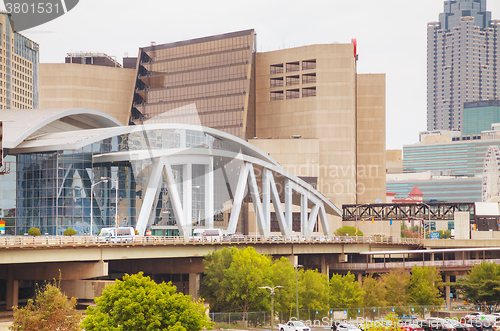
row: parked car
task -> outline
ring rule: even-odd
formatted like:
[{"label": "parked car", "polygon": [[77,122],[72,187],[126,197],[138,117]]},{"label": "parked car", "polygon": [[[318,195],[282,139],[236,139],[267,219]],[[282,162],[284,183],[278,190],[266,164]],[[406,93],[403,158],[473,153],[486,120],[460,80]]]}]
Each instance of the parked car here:
[{"label": "parked car", "polygon": [[451,319],[447,321],[454,326],[457,331],[476,331],[476,329],[473,324],[467,323],[461,323],[460,321]]},{"label": "parked car", "polygon": [[456,328],[451,324],[449,320],[442,319],[438,318],[427,318],[426,320],[422,322],[421,327],[426,331],[456,331]]},{"label": "parked car", "polygon": [[336,331],[360,331],[362,330],[355,325],[345,322],[338,322],[340,323],[336,323]]},{"label": "parked car", "polygon": [[285,324],[279,324],[278,327],[280,331],[310,331],[310,328],[300,321],[290,321]]}]

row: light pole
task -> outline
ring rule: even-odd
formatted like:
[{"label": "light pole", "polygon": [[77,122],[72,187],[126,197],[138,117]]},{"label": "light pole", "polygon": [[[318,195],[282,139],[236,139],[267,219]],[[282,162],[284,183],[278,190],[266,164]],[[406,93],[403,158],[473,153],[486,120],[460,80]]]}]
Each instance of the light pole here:
[{"label": "light pole", "polygon": [[295,265],[295,269],[296,291],[296,315],[297,321],[299,318],[299,313],[298,296],[298,275],[297,277],[298,272],[299,271],[297,271],[299,267],[304,267],[301,265],[297,265],[299,264]]},{"label": "light pole", "polygon": [[103,182],[107,182],[109,180],[104,179],[104,181],[101,177],[101,179],[99,182],[92,184],[91,185],[91,193],[90,200],[91,198],[90,207],[90,234],[92,237],[93,233],[93,190],[95,186]]},{"label": "light pole", "polygon": [[272,287],[268,286],[263,286],[265,287],[258,287],[263,289],[265,288],[269,289],[271,292],[270,291],[271,301],[271,331],[275,330],[274,329],[273,327],[274,325],[274,302],[273,298],[275,294],[274,291],[277,288],[283,288],[283,286],[276,286]]},{"label": "light pole", "polygon": [[115,227],[118,227],[118,181],[110,177],[101,177],[100,181],[96,183],[91,185],[91,210],[90,214],[91,218],[91,233],[92,235],[93,217],[93,187],[103,182],[106,183],[110,180],[114,182],[116,191],[115,204]]}]

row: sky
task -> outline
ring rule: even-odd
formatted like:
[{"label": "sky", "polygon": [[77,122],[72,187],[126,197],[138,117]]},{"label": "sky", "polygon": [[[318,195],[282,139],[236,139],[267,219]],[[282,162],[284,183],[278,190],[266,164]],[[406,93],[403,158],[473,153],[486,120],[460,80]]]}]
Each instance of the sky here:
[{"label": "sky", "polygon": [[[309,0],[305,1],[287,0],[203,0],[166,1],[161,0],[80,0],[77,6],[60,18],[20,33],[40,44],[40,63],[63,63],[67,53],[80,52],[102,52],[115,57],[121,63],[124,56],[137,56],[139,47],[149,46],[152,41],[161,44],[254,28],[257,34],[257,52],[268,51],[314,44],[347,43],[356,37],[358,46],[358,73],[386,73],[386,149],[400,149],[405,145],[417,143],[419,132],[426,130],[426,27],[428,22],[438,21],[439,13],[443,11],[444,0]],[[500,0],[488,0],[487,9],[492,12],[492,19],[500,19]]]}]

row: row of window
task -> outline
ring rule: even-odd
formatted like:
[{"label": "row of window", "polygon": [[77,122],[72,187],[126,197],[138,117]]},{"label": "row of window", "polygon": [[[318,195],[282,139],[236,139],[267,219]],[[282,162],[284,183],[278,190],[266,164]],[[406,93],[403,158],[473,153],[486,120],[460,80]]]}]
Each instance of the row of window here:
[{"label": "row of window", "polygon": [[284,100],[285,95],[286,95],[286,99],[293,99],[300,98],[300,90],[302,90],[302,97],[309,97],[316,96],[316,87],[311,87],[307,88],[297,89],[292,89],[284,91],[271,91],[270,94],[270,100],[273,101]]},{"label": "row of window", "polygon": [[[310,74],[303,74],[302,77],[302,84],[305,84],[316,83],[316,73],[312,73]],[[296,75],[292,76],[286,76],[286,86],[297,85],[301,84],[300,83],[300,75]],[[270,87],[279,87],[284,86],[284,77],[276,77],[270,79]]]},{"label": "row of window", "polygon": [[[284,64],[283,63],[279,64],[275,64],[270,66],[270,74],[277,74],[285,72],[284,71],[285,66],[286,68],[286,72],[291,72],[300,71],[300,61],[295,61],[293,62],[288,62]],[[301,61],[302,63],[302,70],[309,70],[316,69],[316,61],[315,59],[313,60],[305,60]]]}]

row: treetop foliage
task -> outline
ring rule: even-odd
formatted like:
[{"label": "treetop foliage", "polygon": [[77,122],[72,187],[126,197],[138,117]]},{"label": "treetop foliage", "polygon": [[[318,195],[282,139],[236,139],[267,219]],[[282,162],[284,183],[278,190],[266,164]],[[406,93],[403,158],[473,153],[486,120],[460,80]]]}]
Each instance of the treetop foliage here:
[{"label": "treetop foliage", "polygon": [[476,264],[468,273],[466,277],[457,279],[456,283],[452,283],[448,284],[456,287],[461,298],[477,305],[485,305],[493,307],[494,311],[500,304],[500,265],[493,263],[483,262],[480,264]]},{"label": "treetop foliage", "polygon": [[14,307],[14,322],[8,329],[15,331],[52,331],[56,330],[63,331],[77,331],[81,330],[80,325],[83,315],[75,309],[76,303],[76,298],[68,299],[61,291],[57,283],[55,284],[48,283],[36,290],[36,301],[29,299],[27,305],[23,308]]},{"label": "treetop foliage", "polygon": [[182,331],[186,330],[195,331],[205,328],[211,329],[213,326],[209,318],[205,313],[203,302],[193,302],[191,297],[177,292],[176,287],[166,283],[157,284],[148,277],[144,277],[142,272],[135,275],[125,275],[122,281],[117,280],[115,284],[106,287],[101,296],[95,299],[96,306],[87,308],[87,315],[81,325],[87,331],[98,330],[119,331],[146,330],[151,331],[155,330]]}]

